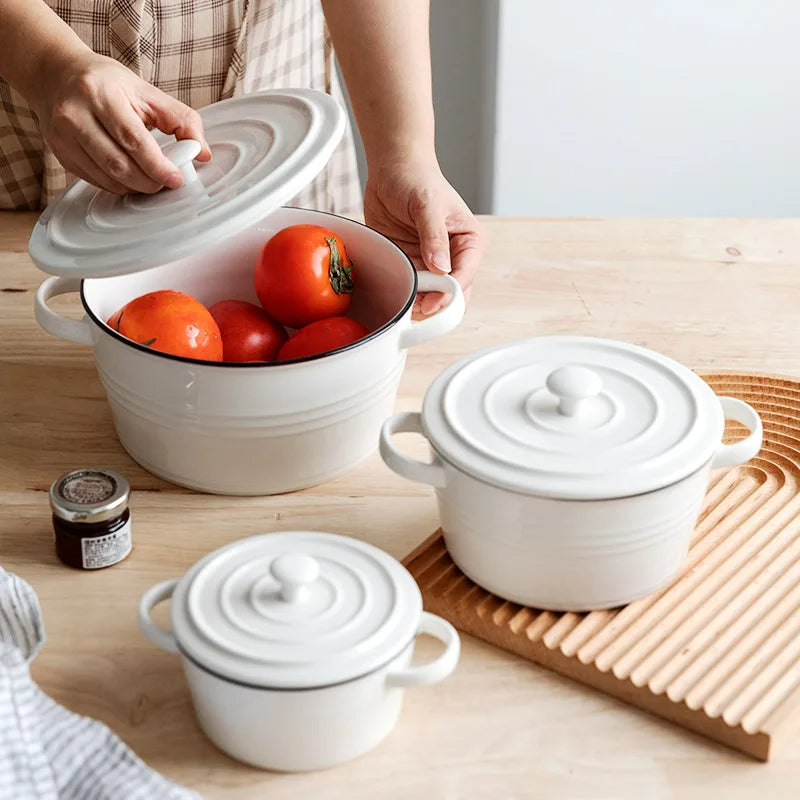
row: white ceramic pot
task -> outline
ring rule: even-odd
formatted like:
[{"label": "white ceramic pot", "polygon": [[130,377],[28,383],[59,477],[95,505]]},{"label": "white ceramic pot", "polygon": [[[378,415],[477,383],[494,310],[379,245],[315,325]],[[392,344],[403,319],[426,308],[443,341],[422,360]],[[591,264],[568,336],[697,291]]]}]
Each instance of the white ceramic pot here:
[{"label": "white ceramic pot", "polygon": [[[403,688],[437,682],[447,677],[457,665],[460,645],[456,631],[448,622],[422,611],[421,594],[409,572],[387,554],[363,542],[332,534],[309,532],[286,532],[252,537],[223,547],[198,562],[182,578],[157,584],[142,596],[139,607],[140,626],[145,635],[163,649],[181,654],[199,725],[220,749],[237,759],[257,767],[281,771],[306,771],[330,767],[360,756],[375,747],[392,730],[400,714]],[[443,641],[444,653],[428,664],[410,666],[415,637],[424,632]],[[156,626],[150,615],[151,607],[171,596],[171,632]]]},{"label": "white ceramic pot", "polygon": [[[661,588],[675,576],[685,558],[712,470],[743,463],[758,454],[762,439],[762,423],[752,407],[734,398],[719,398],[697,375],[668,358],[642,348],[604,340],[573,337],[541,337],[478,352],[452,365],[436,379],[426,395],[422,413],[398,413],[384,423],[379,444],[384,462],[399,475],[435,486],[443,533],[449,553],[462,571],[482,587],[510,601],[545,609],[582,611],[621,605]],[[417,462],[397,449],[391,437],[398,432],[417,432],[428,438],[433,450],[432,463]],[[736,420],[750,429],[746,437],[732,444],[722,444],[725,419]]]},{"label": "white ceramic pot", "polygon": [[[442,335],[457,326],[464,312],[463,292],[451,276],[416,272],[405,254],[387,238],[356,222],[316,211],[274,207],[294,195],[324,165],[344,128],[344,112],[329,96],[314,91],[264,92],[215,104],[200,112],[215,160],[194,168],[192,160],[200,145],[157,139],[184,174],[185,187],[152,195],[117,198],[80,181],[42,215],[32,234],[29,249],[36,264],[57,276],[44,281],[35,297],[37,322],[53,336],[91,346],[122,446],[146,469],[172,482],[205,492],[248,495],[281,493],[314,485],[346,472],[375,448],[381,423],[392,410],[408,348]],[[160,289],[181,289],[207,304],[232,297],[257,303],[252,275],[260,248],[275,232],[287,226],[307,223],[324,226],[340,234],[355,265],[355,286],[350,314],[374,332],[362,341],[328,355],[290,362],[259,364],[209,363],[155,352],[120,336],[104,322],[125,303],[144,293]],[[420,322],[410,320],[416,291],[449,293],[450,303],[436,315]],[[80,321],[61,316],[46,305],[53,296],[80,291],[86,317]]]},{"label": "white ceramic pot", "polygon": [[[36,293],[35,316],[42,328],[60,338],[93,346],[97,370],[105,388],[119,439],[131,456],[147,470],[174,483],[205,492],[239,495],[275,494],[319,484],[347,471],[375,449],[381,424],[392,411],[408,349],[456,328],[464,313],[463,293],[451,276],[416,272],[405,254],[385,237],[359,223],[320,212],[287,208],[275,212],[251,228],[207,252],[135,274],[86,280],[66,277],[47,278]],[[243,364],[203,362],[160,353],[126,339],[104,323],[117,309],[137,296],[158,289],[179,289],[208,304],[229,296],[256,302],[252,271],[260,248],[274,232],[290,225],[307,223],[326,226],[341,236],[358,270],[351,314],[374,331],[370,337],[332,354],[285,363]],[[450,303],[437,314],[419,322],[411,321],[411,309],[417,290],[449,292]],[[46,306],[50,297],[79,290],[86,315],[80,322],[60,315]]]}]

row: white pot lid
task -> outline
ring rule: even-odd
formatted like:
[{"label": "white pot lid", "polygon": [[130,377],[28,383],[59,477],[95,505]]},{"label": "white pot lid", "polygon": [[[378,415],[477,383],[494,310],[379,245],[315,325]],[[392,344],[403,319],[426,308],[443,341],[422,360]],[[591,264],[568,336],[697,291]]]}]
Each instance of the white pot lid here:
[{"label": "white pot lid", "polygon": [[172,627],[181,650],[201,667],[224,678],[254,686],[279,689],[315,688],[343,683],[369,673],[389,663],[409,645],[418,631],[422,610],[421,594],[413,578],[401,564],[378,548],[355,539],[328,533],[291,531],[253,536],[225,546],[203,558],[180,580],[171,604]]},{"label": "white pot lid", "polygon": [[675,483],[706,464],[719,444],[724,430],[724,416],[717,397],[704,381],[681,364],[644,348],[603,339],[560,336],[527,339],[478,352],[450,366],[432,384],[423,403],[423,427],[435,449],[458,468],[491,484],[521,492],[558,499],[585,500],[625,497],[645,493]]},{"label": "white pot lid", "polygon": [[192,162],[201,149],[200,144],[155,132],[154,137],[184,175],[184,186],[176,190],[166,188],[153,195],[133,194],[119,197],[80,180],[42,214],[29,240],[29,255],[38,266],[51,274],[81,277],[102,277],[120,275],[158,266],[215,245],[253,225],[296,195],[320,172],[330,158],[345,129],[345,114],[338,102],[325,93],[309,90],[269,90],[219,102],[198,110],[213,157],[209,163]]}]

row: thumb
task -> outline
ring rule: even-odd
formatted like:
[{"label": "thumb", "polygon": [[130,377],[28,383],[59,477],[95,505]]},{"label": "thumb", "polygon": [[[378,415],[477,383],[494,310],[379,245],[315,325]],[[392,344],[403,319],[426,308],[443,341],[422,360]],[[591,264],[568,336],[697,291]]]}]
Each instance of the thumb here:
[{"label": "thumb", "polygon": [[446,214],[435,205],[424,204],[419,210],[413,220],[416,225],[420,244],[420,252],[423,263],[431,271],[446,273],[451,272],[450,245],[449,236],[446,224]]},{"label": "thumb", "polygon": [[198,160],[207,161],[211,159],[211,151],[206,141],[200,116],[195,110],[163,92],[158,91],[156,96],[150,99],[151,123],[162,132],[175,135],[178,140],[193,139],[201,143],[203,149],[198,156]]}]

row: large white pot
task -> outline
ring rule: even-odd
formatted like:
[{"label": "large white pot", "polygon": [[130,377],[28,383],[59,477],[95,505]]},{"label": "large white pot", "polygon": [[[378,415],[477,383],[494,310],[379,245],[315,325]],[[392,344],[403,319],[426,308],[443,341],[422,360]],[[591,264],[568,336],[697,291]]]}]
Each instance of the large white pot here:
[{"label": "large white pot", "polygon": [[[39,325],[56,337],[92,346],[98,372],[105,388],[119,439],[131,456],[149,471],[172,482],[206,492],[246,495],[281,493],[315,485],[346,472],[375,449],[381,423],[392,411],[408,348],[447,333],[459,324],[465,309],[461,289],[451,276],[416,272],[405,254],[387,238],[357,222],[319,212],[286,207],[269,215],[249,229],[203,253],[134,274],[85,280],[69,277],[48,277],[36,292],[35,313]],[[306,223],[325,226],[341,236],[358,270],[351,314],[375,332],[366,339],[332,354],[289,362],[250,365],[206,362],[159,353],[123,337],[104,323],[117,309],[139,295],[159,289],[179,289],[208,304],[227,297],[256,301],[252,274],[258,252],[270,236],[286,226]],[[418,290],[448,292],[450,302],[437,315],[412,323],[411,305]],[[79,321],[62,316],[46,305],[53,296],[80,291],[86,317]]]},{"label": "large white pot", "polygon": [[[734,398],[718,398],[698,376],[672,360],[642,348],[604,340],[573,337],[544,337],[480,351],[447,368],[429,388],[421,413],[394,414],[382,427],[380,448],[383,459],[398,475],[435,486],[444,538],[453,560],[469,578],[500,597],[533,607],[578,611],[622,605],[663,586],[674,577],[686,556],[711,470],[743,463],[758,454],[762,439],[762,423],[752,407]],[[434,452],[431,464],[409,458],[396,447],[391,437],[398,432],[417,432],[428,438]],[[745,424],[750,434],[734,444],[722,444],[725,418]]]},{"label": "large white pot", "polygon": [[[37,322],[52,335],[92,347],[121,443],[141,466],[169,481],[202,491],[245,495],[281,493],[318,484],[346,472],[375,448],[381,421],[391,412],[408,349],[455,328],[464,314],[464,299],[458,283],[448,275],[417,274],[403,252],[379,233],[355,222],[332,215],[281,206],[295,196],[324,166],[345,130],[345,112],[331,96],[309,89],[269,90],[223,101],[199,110],[213,161],[196,165],[200,144],[155,133],[155,138],[183,175],[184,187],[151,195],[113,196],[80,180],[42,214],[30,237],[29,252],[36,265],[56,276],[45,281],[35,295]],[[183,290],[207,305],[226,298],[257,301],[252,280],[256,258],[264,243],[282,227],[307,223],[321,225],[339,233],[354,264],[354,290],[350,314],[374,332],[368,338],[328,355],[278,364],[218,364],[165,355],[125,339],[104,323],[121,306],[145,292],[161,289]],[[416,291],[449,293],[450,303],[435,316],[418,323],[410,321]],[[51,297],[80,290],[86,316],[80,322],[61,316],[46,306]]]},{"label": "large white pot", "polygon": [[[261,768],[283,771],[306,771],[334,766],[370,751],[393,729],[401,710],[403,688],[441,681],[455,669],[460,651],[457,631],[444,620],[422,611],[421,595],[412,577],[399,563],[378,549],[347,537],[311,532],[288,532],[251,537],[209,554],[180,578],[155,585],[142,596],[139,607],[140,628],[161,648],[181,654],[199,725],[218,747],[235,758]],[[410,666],[416,635],[429,634],[444,642],[444,652],[432,662]],[[150,608],[171,596],[171,632],[153,623]]]}]

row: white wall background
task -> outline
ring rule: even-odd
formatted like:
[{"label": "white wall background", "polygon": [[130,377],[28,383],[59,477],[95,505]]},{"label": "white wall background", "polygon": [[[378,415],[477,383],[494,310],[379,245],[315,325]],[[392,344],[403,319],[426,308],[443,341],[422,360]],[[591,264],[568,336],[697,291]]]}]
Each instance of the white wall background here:
[{"label": "white wall background", "polygon": [[791,216],[800,212],[800,160],[798,152],[800,61],[800,4],[795,0],[563,0],[501,0],[497,73],[497,136],[494,146],[494,212],[500,214],[640,216]]},{"label": "white wall background", "polygon": [[800,216],[800,3],[796,0],[441,0],[431,0],[431,32],[438,153],[445,173],[476,211],[510,215],[567,216]]}]

